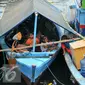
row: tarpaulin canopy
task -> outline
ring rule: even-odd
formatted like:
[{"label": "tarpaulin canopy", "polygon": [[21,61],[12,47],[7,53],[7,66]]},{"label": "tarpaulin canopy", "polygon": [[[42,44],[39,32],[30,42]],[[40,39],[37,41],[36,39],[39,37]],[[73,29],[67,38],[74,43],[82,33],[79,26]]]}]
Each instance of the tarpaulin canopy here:
[{"label": "tarpaulin canopy", "polygon": [[62,27],[70,31],[71,32],[76,33],[68,24],[64,19],[61,13],[58,9],[54,7],[46,1],[44,0],[15,0],[15,2],[12,2],[7,5],[5,12],[1,20],[0,21],[0,36],[1,36],[7,32],[11,29],[16,25],[22,21],[34,12],[37,12],[51,20]]}]

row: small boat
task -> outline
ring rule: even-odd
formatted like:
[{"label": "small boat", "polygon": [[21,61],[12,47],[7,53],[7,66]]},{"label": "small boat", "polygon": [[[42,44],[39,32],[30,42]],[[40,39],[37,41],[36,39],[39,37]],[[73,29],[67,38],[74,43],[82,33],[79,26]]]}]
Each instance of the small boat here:
[{"label": "small boat", "polygon": [[[46,1],[40,0],[17,0],[14,2],[8,3],[8,6],[6,8],[2,18],[1,17],[0,24],[0,44],[2,48],[3,51],[5,51],[7,60],[8,60],[9,64],[15,64],[19,66],[19,68],[20,72],[24,74],[27,78],[29,78],[31,82],[35,82],[38,77],[46,70],[56,57],[61,46],[60,44],[55,44],[54,49],[48,50],[44,52],[39,50],[36,50],[37,46],[38,45],[38,47],[43,46],[40,42],[39,46],[38,44],[36,44],[36,37],[39,31],[44,35],[47,36],[50,42],[59,41],[64,32],[62,30],[63,28],[75,34],[79,34],[71,28],[64,19],[60,11],[56,8],[51,5]],[[11,49],[13,44],[13,35],[14,37],[17,32],[21,32],[24,38],[23,37],[21,41],[18,42],[24,44],[27,37],[26,34],[29,33],[33,33],[34,36],[33,40],[33,44],[30,51],[29,50],[25,52],[16,52],[16,51]],[[44,45],[49,45],[49,41],[47,44],[45,43]],[[27,48],[31,46],[26,47]]]},{"label": "small boat", "polygon": [[[38,78],[38,77],[51,63],[56,57],[55,57],[57,54],[60,48],[60,44],[56,44],[55,47],[55,48],[51,46],[52,47],[48,47],[45,51],[43,51],[40,49],[43,43],[40,43],[40,46],[37,47],[37,44],[36,44],[32,46],[31,47],[31,51],[30,49],[26,49],[26,53],[25,51],[22,52],[18,50],[18,51],[16,50],[12,52],[10,51],[6,52],[8,61],[9,61],[9,64],[15,64],[10,62],[14,62],[20,67],[20,71],[32,81],[30,82],[35,82],[35,79]],[[15,33],[19,31],[20,32],[22,32],[23,37],[21,41],[18,42],[20,43],[19,46],[23,46],[26,47],[28,46],[24,44],[26,44],[25,42],[27,38],[28,36],[29,38],[29,33],[33,33],[34,30],[32,29],[34,20],[34,15],[35,15],[34,13],[31,15],[24,21],[19,25],[15,27],[6,34],[2,40],[4,44],[4,46],[2,43],[2,48],[12,48],[12,43],[14,42],[12,38],[13,38],[12,35],[13,37]],[[44,36],[48,37],[50,41],[54,41],[53,42],[60,39],[59,33],[56,25],[51,21],[42,16],[43,15],[38,14],[39,17],[38,22],[39,20],[39,24],[37,24],[38,29],[37,31],[39,30],[43,35]],[[27,73],[26,70],[26,69],[28,69]],[[53,57],[51,56],[56,55]],[[44,45],[47,46],[49,45]]]},{"label": "small boat", "polygon": [[[71,56],[73,57],[71,60],[71,57],[67,52],[64,56],[65,58],[65,60],[70,71],[74,78],[78,83],[80,85],[84,85],[85,83],[85,76],[84,78],[81,74],[80,62],[83,58],[84,56],[83,55],[85,54],[85,50],[81,48],[85,48],[84,47],[82,42],[82,40],[80,45],[76,45],[75,49],[80,48],[78,49],[82,49],[78,51],[81,51],[79,53],[77,52],[78,55],[74,56]],[[82,0],[82,3],[81,0],[75,0],[76,6],[76,11],[75,24],[76,31],[82,35],[85,36],[85,28],[84,30],[85,26],[85,15],[84,17],[85,13],[85,0]],[[74,55],[74,54],[75,53],[71,54]]]},{"label": "small boat", "polygon": [[85,65],[83,62],[85,62],[84,56],[85,54],[85,41],[83,39],[79,39],[79,40],[69,43],[71,52],[71,54],[67,52],[65,53],[64,57],[68,67],[71,73],[71,74],[70,78],[73,83],[77,83],[76,82],[80,85],[84,85],[85,83],[85,78],[84,73],[85,75],[85,69],[84,71],[85,67],[84,65]]},{"label": "small boat", "polygon": [[80,74],[80,70],[79,72],[78,70],[75,66],[73,62],[73,61],[68,53],[65,53],[64,57],[68,67],[70,71],[73,76],[75,81],[77,81],[79,85],[84,85],[85,83],[85,78]]}]

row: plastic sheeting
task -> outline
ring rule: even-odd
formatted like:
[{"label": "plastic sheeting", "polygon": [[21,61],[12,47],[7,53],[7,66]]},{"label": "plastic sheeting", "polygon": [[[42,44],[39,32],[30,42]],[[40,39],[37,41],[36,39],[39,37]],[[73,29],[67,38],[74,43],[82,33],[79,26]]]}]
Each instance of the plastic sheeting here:
[{"label": "plastic sheeting", "polygon": [[7,32],[11,29],[16,25],[22,21],[34,12],[37,12],[51,20],[59,25],[64,28],[70,31],[71,32],[75,33],[76,35],[76,33],[69,25],[64,19],[61,13],[58,9],[54,7],[46,1],[44,0],[19,0],[18,4],[17,1],[11,4],[8,4],[7,9],[6,7],[6,11],[3,16],[1,20],[0,21],[0,36],[1,36]]}]

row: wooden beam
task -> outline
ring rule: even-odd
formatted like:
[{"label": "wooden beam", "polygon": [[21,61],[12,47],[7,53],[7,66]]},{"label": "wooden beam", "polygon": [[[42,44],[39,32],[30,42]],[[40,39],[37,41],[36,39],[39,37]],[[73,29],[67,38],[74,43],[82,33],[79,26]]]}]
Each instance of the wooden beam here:
[{"label": "wooden beam", "polygon": [[[36,44],[36,48],[38,46],[42,46],[46,45],[55,44],[67,42],[69,42],[73,40],[79,40],[81,38],[72,38],[74,39],[63,40],[52,42],[43,43],[39,44]],[[32,44],[31,46],[27,46],[16,48],[14,48],[14,50],[16,50],[29,48],[33,47]],[[4,49],[0,50],[0,52],[9,51],[13,51],[13,49],[12,48],[8,48],[10,49]]]}]

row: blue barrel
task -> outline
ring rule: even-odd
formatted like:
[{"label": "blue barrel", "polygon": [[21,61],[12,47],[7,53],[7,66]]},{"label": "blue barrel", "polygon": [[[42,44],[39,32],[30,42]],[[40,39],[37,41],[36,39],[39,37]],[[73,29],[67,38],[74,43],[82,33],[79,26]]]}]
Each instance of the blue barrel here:
[{"label": "blue barrel", "polygon": [[81,67],[81,71],[80,71],[82,76],[85,77],[85,57],[80,61]]}]

